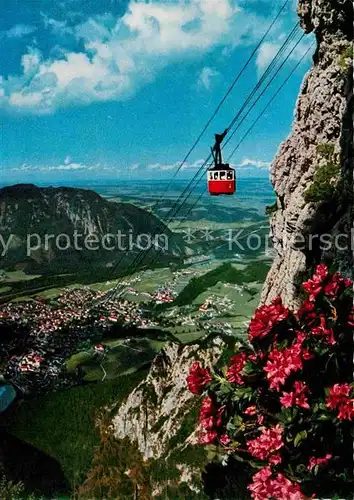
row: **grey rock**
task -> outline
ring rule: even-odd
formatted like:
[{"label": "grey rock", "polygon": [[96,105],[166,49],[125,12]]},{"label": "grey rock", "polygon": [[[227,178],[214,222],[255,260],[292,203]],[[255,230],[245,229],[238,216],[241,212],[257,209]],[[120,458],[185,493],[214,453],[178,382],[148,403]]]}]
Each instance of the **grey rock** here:
[{"label": "grey rock", "polygon": [[165,454],[170,448],[170,441],[178,432],[185,416],[195,402],[197,398],[187,390],[186,379],[194,360],[200,360],[204,366],[212,366],[219,358],[224,346],[222,339],[216,338],[211,343],[209,347],[202,349],[199,344],[186,346],[176,343],[168,343],[155,359],[147,376],[129,396],[125,402],[119,407],[112,421],[115,436],[120,439],[127,437],[138,443],[138,447],[145,459],[152,458],[156,460]]},{"label": "grey rock", "polygon": [[[306,273],[319,262],[333,264],[346,275],[351,275],[353,266],[353,253],[349,243],[352,224],[351,220],[353,197],[352,128],[352,60],[348,57],[343,68],[343,56],[353,40],[352,16],[352,2],[345,0],[299,0],[298,9],[301,25],[306,33],[314,32],[317,40],[317,47],[313,60],[313,67],[305,77],[296,106],[295,117],[291,133],[280,147],[271,167],[271,178],[278,200],[278,209],[271,219],[271,233],[276,253],[274,262],[263,289],[260,303],[268,303],[279,294],[287,306],[294,308],[299,305],[299,288],[297,284]],[[340,165],[340,174],[330,181],[339,186],[345,185],[346,189],[339,188],[335,202],[329,203],[314,202],[306,203],[304,193],[313,182],[316,171],[325,163],[318,152],[318,145],[329,144],[334,146],[334,161]],[[344,233],[348,243],[346,250],[335,248],[336,235]],[[319,245],[319,238],[327,234],[332,243],[330,251],[325,245]]]}]

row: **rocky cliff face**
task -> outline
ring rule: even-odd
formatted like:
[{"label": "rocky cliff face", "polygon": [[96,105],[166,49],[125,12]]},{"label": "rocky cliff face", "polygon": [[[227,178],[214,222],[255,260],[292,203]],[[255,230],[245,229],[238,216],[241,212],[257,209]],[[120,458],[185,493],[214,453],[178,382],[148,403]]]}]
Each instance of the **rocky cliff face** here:
[{"label": "rocky cliff face", "polygon": [[[114,416],[112,425],[115,437],[122,440],[126,438],[137,444],[144,460],[153,462],[152,470],[160,472],[158,476],[152,478],[155,490],[153,497],[158,496],[173,483],[187,483],[190,490],[189,498],[194,498],[191,493],[198,491],[201,479],[200,455],[204,453],[203,449],[199,446],[194,446],[196,442],[195,429],[199,404],[198,399],[189,392],[186,386],[186,379],[194,361],[198,360],[205,366],[211,366],[217,362],[226,346],[225,339],[217,337],[205,341],[203,347],[199,344],[184,346],[177,343],[169,343],[155,359],[147,376],[128,397],[124,403],[113,412]],[[197,461],[195,454],[199,457]]]},{"label": "rocky cliff face", "polygon": [[317,40],[317,48],[313,61],[313,67],[305,78],[298,101],[293,129],[289,137],[281,146],[271,168],[271,179],[277,195],[277,209],[271,220],[271,233],[277,255],[264,287],[261,301],[266,304],[279,294],[289,307],[297,307],[299,300],[298,295],[299,291],[298,284],[304,274],[321,260],[348,275],[352,273],[353,263],[353,250],[350,246],[353,211],[352,114],[352,93],[353,51],[352,2],[348,0],[298,0],[298,11],[301,24],[306,33],[314,32]]},{"label": "rocky cliff face", "polygon": [[[152,247],[150,257],[156,256],[155,250],[162,246],[161,257],[164,253],[169,257],[183,254],[183,246],[167,227],[163,227],[160,221],[153,215],[133,205],[109,202],[93,191],[73,188],[40,188],[33,185],[25,184],[7,187],[0,190],[0,233],[2,237],[0,251],[0,266],[6,268],[20,263],[28,270],[65,272],[88,268],[92,265],[105,266],[109,267],[115,264],[122,253],[130,255],[132,260],[140,250],[146,248],[150,241]],[[153,237],[164,233],[166,239],[156,237],[156,246]],[[128,263],[130,258],[125,258],[124,264]]]},{"label": "rocky cliff face", "polygon": [[116,437],[121,438],[130,437],[138,442],[139,448],[145,459],[154,458],[160,458],[168,448],[170,441],[178,431],[182,421],[191,403],[195,403],[195,397],[186,389],[186,379],[193,362],[197,359],[201,360],[207,366],[213,365],[218,359],[224,345],[223,341],[217,337],[208,348],[203,350],[198,345],[184,346],[177,343],[169,343],[155,359],[147,377],[129,396],[125,403],[120,407],[113,421]]}]

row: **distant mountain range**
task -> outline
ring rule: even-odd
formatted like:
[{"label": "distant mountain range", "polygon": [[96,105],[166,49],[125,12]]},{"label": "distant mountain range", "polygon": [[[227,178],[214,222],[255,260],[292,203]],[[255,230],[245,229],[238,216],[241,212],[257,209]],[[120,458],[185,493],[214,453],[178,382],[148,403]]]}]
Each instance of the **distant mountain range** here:
[{"label": "distant mountain range", "polygon": [[159,219],[149,212],[129,203],[121,203],[109,202],[93,191],[66,187],[51,187],[41,188],[31,184],[19,184],[0,189],[0,269],[22,269],[28,272],[51,272],[60,273],[73,272],[93,266],[112,268],[122,257],[121,266],[127,266],[141,250],[149,249],[149,259],[164,260],[179,259],[184,253],[184,247],[181,238],[172,233]]}]

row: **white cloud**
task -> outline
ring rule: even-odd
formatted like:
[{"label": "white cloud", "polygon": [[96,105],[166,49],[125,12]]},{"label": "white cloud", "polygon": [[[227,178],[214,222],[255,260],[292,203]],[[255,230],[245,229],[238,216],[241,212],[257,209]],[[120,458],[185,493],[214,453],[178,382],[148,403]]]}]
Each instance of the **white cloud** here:
[{"label": "white cloud", "polygon": [[45,28],[49,29],[54,33],[58,35],[62,35],[67,34],[72,35],[73,33],[73,29],[68,26],[66,21],[59,21],[48,16],[45,13],[41,12],[41,14]]},{"label": "white cloud", "polygon": [[273,58],[277,53],[281,45],[280,43],[268,42],[264,42],[261,46],[258,53],[256,61],[256,64],[259,72],[265,69],[269,64]]},{"label": "white cloud", "polygon": [[[116,166],[98,163],[88,164],[78,161],[73,161],[69,155],[63,161],[56,164],[35,165],[24,163],[18,167],[7,170],[9,174],[41,176],[52,175],[82,175],[83,173],[101,177],[104,176],[112,177],[118,174],[122,176],[129,175],[136,175],[142,172],[149,172],[153,175],[158,172],[172,175],[181,166],[181,160],[170,164],[157,163],[148,165],[145,170],[140,163],[134,163],[123,168]],[[270,169],[271,162],[244,158],[239,165],[230,163],[230,167],[243,169],[241,170],[245,172],[249,171],[253,172],[258,168],[260,176],[262,172],[266,172]],[[180,169],[193,176],[204,163],[204,159],[198,159],[190,163],[185,163]],[[207,166],[203,166],[203,170],[207,173]]]},{"label": "white cloud", "polygon": [[147,166],[148,170],[154,170],[167,171],[177,169],[181,162],[176,162],[172,164],[159,164],[161,163],[151,164]]},{"label": "white cloud", "polygon": [[[161,163],[152,164],[148,165],[147,169],[150,170],[156,170],[165,171],[176,170],[181,166],[182,162],[183,161],[179,160],[171,164],[159,164]],[[188,170],[200,168],[203,163],[204,163],[204,159],[199,159],[191,163],[186,162],[182,165],[181,170]]]},{"label": "white cloud", "polygon": [[140,164],[138,163],[136,163],[128,167],[128,170],[132,172],[136,171],[140,168]]},{"label": "white cloud", "polygon": [[24,77],[25,76],[33,76],[29,73],[35,74],[39,69],[40,60],[41,56],[40,52],[35,49],[30,49],[30,51],[26,54],[22,56],[21,60],[21,64],[23,68]]},{"label": "white cloud", "polygon": [[260,160],[255,160],[247,158],[244,158],[238,166],[239,167],[253,167],[265,169],[269,169],[271,165],[271,162],[264,161]]},{"label": "white cloud", "polygon": [[[182,171],[183,170],[189,169],[187,170],[193,169],[197,169],[201,167],[205,162],[205,160],[203,159],[199,159],[191,163],[187,163],[189,162],[184,163],[182,167]],[[178,163],[181,164],[181,163],[182,162]]]},{"label": "white cloud", "polygon": [[44,172],[67,171],[89,171],[114,170],[113,168],[102,167],[101,164],[87,165],[82,163],[72,162],[68,156],[62,164],[56,165],[30,165],[24,164],[19,167],[11,169],[14,172]]},{"label": "white cloud", "polygon": [[[262,73],[268,66],[272,60],[284,43],[287,36],[284,32],[277,37],[278,38],[271,41],[263,43],[260,48],[257,55],[256,62],[257,68],[259,73]],[[285,51],[285,55],[289,55],[289,60],[299,60],[303,55],[312,43],[314,38],[309,37],[307,38],[303,38],[300,43],[294,40],[292,41]],[[310,53],[307,57],[311,57]]]},{"label": "white cloud", "polygon": [[220,73],[214,69],[209,67],[204,67],[199,75],[197,83],[199,87],[201,87],[209,91],[211,88],[213,78],[217,77]]},{"label": "white cloud", "polygon": [[[256,24],[254,15],[238,8],[236,0],[191,0],[187,2],[175,0],[152,0],[148,2],[141,0],[131,0],[127,12],[122,18],[115,20],[110,16],[97,16],[68,29],[66,22],[56,21],[43,15],[45,25],[58,33],[71,34],[84,45],[84,52],[73,52],[63,49],[56,59],[44,57],[38,50],[30,49],[22,58],[23,74],[19,76],[11,76],[3,81],[2,87],[4,95],[0,102],[3,106],[36,113],[50,113],[58,108],[72,104],[87,104],[94,101],[120,100],[128,98],[142,85],[153,80],[161,69],[172,62],[200,56],[215,47],[235,46],[253,42],[265,20],[261,18]],[[210,70],[203,74],[202,81],[207,88],[213,76]],[[31,78],[27,77],[31,70]]]},{"label": "white cloud", "polygon": [[9,103],[13,106],[19,108],[28,108],[32,109],[41,104],[42,100],[42,92],[34,92],[26,94],[19,92],[15,92],[10,95]]},{"label": "white cloud", "polygon": [[21,38],[30,34],[34,33],[37,29],[36,27],[28,25],[20,24],[16,24],[18,25],[15,25],[11,28],[7,30],[0,32],[0,36],[5,36],[9,38]]}]

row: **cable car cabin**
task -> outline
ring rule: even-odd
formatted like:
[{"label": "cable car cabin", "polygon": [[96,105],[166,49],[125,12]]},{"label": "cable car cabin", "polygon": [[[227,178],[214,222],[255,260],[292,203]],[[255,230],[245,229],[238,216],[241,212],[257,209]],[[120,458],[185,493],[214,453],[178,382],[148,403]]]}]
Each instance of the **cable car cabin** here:
[{"label": "cable car cabin", "polygon": [[219,195],[233,195],[236,190],[236,177],[235,170],[227,164],[220,164],[212,168],[208,169],[208,188],[210,195],[216,196]]}]

